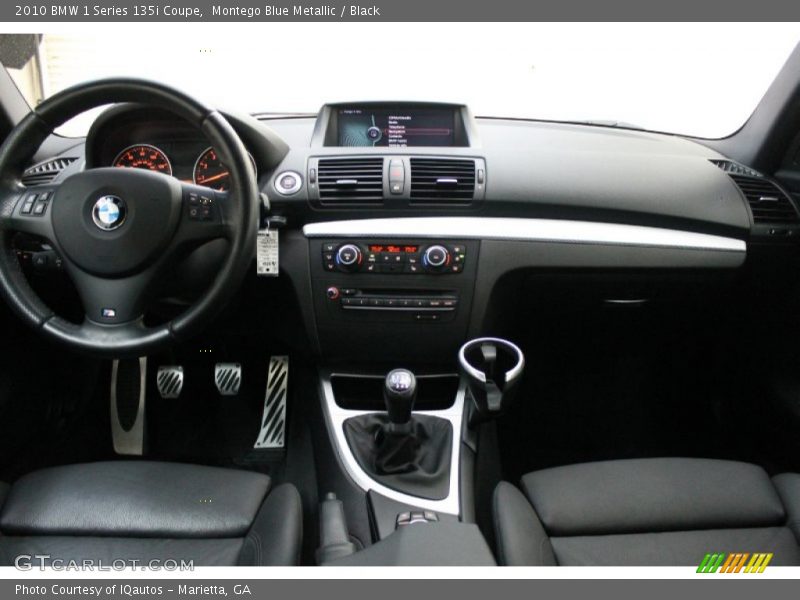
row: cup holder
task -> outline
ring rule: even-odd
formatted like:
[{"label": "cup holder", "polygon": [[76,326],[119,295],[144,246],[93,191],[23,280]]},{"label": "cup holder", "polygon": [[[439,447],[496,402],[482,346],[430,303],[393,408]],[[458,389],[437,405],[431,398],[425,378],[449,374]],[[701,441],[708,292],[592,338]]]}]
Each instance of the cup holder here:
[{"label": "cup holder", "polygon": [[472,422],[485,420],[498,416],[513,399],[524,370],[525,361],[523,353],[518,346],[506,339],[486,337],[470,340],[460,348],[458,356],[461,373],[465,377],[473,404],[474,411],[470,418]]}]

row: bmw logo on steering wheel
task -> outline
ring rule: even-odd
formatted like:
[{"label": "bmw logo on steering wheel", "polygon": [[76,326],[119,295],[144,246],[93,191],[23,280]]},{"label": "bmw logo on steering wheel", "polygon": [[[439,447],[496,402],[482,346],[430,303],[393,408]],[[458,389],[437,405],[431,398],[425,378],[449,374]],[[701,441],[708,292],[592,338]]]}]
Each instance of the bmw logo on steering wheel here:
[{"label": "bmw logo on steering wheel", "polygon": [[96,202],[92,210],[92,217],[96,226],[102,230],[109,231],[117,229],[124,223],[127,212],[127,207],[121,198],[111,195],[106,195],[99,198]]}]

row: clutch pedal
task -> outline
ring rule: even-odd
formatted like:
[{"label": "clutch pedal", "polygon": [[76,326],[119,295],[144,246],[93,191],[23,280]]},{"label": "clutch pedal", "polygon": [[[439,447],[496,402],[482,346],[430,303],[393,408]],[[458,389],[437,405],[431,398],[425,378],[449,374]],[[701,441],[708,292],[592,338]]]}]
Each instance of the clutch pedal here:
[{"label": "clutch pedal", "polygon": [[184,381],[184,371],[182,366],[160,366],[157,371],[157,385],[159,393],[163,399],[171,399],[178,398],[181,393]]},{"label": "clutch pedal", "polygon": [[238,394],[240,389],[242,377],[242,368],[240,363],[217,363],[215,366],[215,373],[214,377],[216,386],[219,393],[223,396],[234,396]]}]

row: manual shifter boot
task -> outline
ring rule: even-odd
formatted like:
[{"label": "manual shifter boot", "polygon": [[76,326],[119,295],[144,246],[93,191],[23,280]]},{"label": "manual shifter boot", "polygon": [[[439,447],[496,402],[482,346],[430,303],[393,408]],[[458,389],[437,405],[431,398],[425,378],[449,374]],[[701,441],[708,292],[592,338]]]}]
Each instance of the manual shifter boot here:
[{"label": "manual shifter boot", "polygon": [[416,379],[410,371],[403,369],[394,369],[385,378],[384,397],[387,412],[367,414],[351,418],[344,422],[344,430],[349,446],[360,466],[377,481],[391,488],[411,495],[433,499],[442,499],[448,496],[452,439],[452,428],[450,422],[445,419],[427,415],[411,416],[416,396]]},{"label": "manual shifter boot", "polygon": [[391,423],[386,415],[381,413],[371,413],[348,419],[343,424],[348,444],[360,466],[377,481],[390,488],[411,495],[437,500],[446,498],[449,491],[450,465],[452,442],[452,426],[448,420],[428,415],[416,415],[411,418],[409,433],[396,433],[391,430]]}]

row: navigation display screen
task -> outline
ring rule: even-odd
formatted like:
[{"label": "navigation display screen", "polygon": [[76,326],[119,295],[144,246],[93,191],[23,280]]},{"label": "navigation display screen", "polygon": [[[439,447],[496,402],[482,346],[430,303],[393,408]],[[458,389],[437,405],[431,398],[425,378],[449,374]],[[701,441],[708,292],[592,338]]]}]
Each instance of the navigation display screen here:
[{"label": "navigation display screen", "polygon": [[366,146],[381,147],[448,146],[455,146],[455,113],[452,109],[405,107],[398,109],[377,107],[373,108],[348,107],[338,109],[338,145],[345,147],[362,147]]}]

